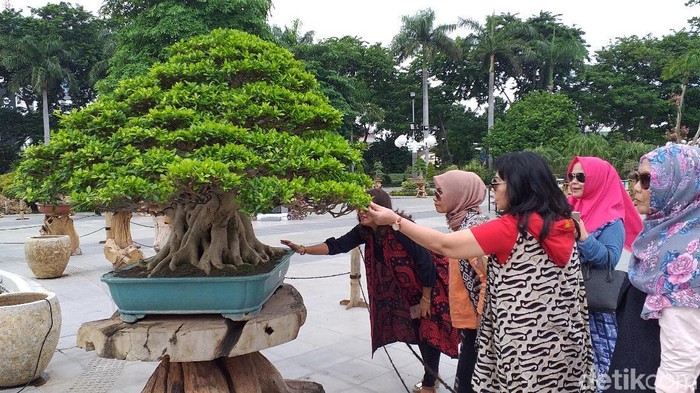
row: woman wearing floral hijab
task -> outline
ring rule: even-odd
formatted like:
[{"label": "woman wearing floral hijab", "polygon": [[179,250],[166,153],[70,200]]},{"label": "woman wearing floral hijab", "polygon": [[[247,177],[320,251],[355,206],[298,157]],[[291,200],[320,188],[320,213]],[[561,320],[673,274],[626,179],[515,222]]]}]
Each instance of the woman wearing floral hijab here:
[{"label": "woman wearing floral hijab", "polygon": [[[574,157],[569,165],[567,175],[571,195],[567,198],[574,211],[580,212],[580,236],[577,242],[581,265],[593,269],[606,269],[615,268],[620,259],[623,246],[629,250],[642,227],[642,220],[614,167],[606,161],[596,157]],[[614,313],[590,310],[589,319],[596,375],[599,387],[605,382],[617,336],[617,328]]]},{"label": "woman wearing floral hijab", "polygon": [[[461,342],[455,384],[456,393],[472,393],[471,381],[477,358],[476,344],[478,321],[482,311],[486,287],[486,266],[483,258],[474,258],[467,260],[450,258],[449,275],[449,300],[452,325],[460,330]],[[458,170],[451,170],[433,178],[435,189],[434,203],[437,213],[445,213],[448,225],[453,232],[479,225],[488,221],[488,217],[481,213],[480,206],[485,198],[487,189],[480,177],[474,173]]]},{"label": "woman wearing floral hijab", "polygon": [[635,188],[635,203],[639,212],[646,215],[643,230],[633,245],[633,255],[629,267],[629,277],[632,285],[647,294],[640,314],[643,319],[658,319],[660,328],[660,342],[661,354],[660,365],[656,373],[656,392],[693,392],[700,372],[700,248],[700,148],[685,145],[671,144],[652,151],[641,158]]}]

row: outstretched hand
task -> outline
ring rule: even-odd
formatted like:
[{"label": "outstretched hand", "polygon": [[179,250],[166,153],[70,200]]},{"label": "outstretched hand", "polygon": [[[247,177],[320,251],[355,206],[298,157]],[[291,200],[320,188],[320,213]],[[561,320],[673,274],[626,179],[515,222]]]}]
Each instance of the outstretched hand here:
[{"label": "outstretched hand", "polygon": [[400,217],[397,213],[390,209],[384,207],[372,202],[369,206],[367,213],[368,217],[377,225],[389,225],[394,223]]},{"label": "outstretched hand", "polygon": [[291,248],[294,252],[298,253],[302,253],[304,247],[301,245],[299,245],[288,240],[283,240],[285,239],[281,240],[280,239],[281,244],[285,245]]}]

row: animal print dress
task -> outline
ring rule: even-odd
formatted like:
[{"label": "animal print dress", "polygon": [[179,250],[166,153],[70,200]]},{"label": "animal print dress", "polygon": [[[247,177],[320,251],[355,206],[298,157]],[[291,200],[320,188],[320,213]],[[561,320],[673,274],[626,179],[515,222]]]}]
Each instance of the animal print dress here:
[{"label": "animal print dress", "polygon": [[526,237],[519,235],[508,261],[502,265],[493,260],[489,261],[486,305],[481,321],[477,342],[478,358],[472,382],[475,390],[482,393],[495,392],[501,393],[590,392],[594,373],[585,291],[576,247],[568,263],[562,267],[556,266],[531,234],[527,233]]}]

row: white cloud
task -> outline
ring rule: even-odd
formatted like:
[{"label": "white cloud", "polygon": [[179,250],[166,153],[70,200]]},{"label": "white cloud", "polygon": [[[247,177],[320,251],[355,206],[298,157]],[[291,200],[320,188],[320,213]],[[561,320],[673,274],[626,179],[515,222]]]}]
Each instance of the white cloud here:
[{"label": "white cloud", "polygon": [[[487,14],[509,12],[525,19],[544,10],[561,16],[561,21],[567,25],[579,27],[586,33],[584,37],[593,49],[598,49],[618,37],[635,35],[642,36],[649,34],[656,37],[670,34],[687,26],[687,20],[700,14],[700,6],[685,7],[686,0],[672,0],[652,2],[633,0],[493,0],[488,2],[449,0],[359,0],[349,1],[329,0],[273,0],[270,23],[282,26],[291,26],[291,20],[301,19],[303,31],[314,30],[317,38],[339,37],[346,35],[359,37],[371,43],[380,42],[387,46],[400,29],[402,16],[415,14],[419,10],[429,7],[436,11],[437,24],[455,23],[459,16],[483,21]],[[39,7],[48,3],[58,3],[60,0],[10,0],[13,8],[26,10],[28,6]],[[83,5],[86,10],[96,13],[102,4],[102,0],[78,0],[71,3]]]}]

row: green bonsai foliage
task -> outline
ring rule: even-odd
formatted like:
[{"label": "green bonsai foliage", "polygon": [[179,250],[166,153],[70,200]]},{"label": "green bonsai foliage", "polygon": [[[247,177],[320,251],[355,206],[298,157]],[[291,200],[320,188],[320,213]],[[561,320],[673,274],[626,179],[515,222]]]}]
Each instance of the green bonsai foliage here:
[{"label": "green bonsai foliage", "polygon": [[211,269],[267,262],[276,250],[256,240],[249,218],[250,214],[269,210],[278,205],[295,206],[318,213],[345,214],[350,206],[366,206],[370,200],[365,190],[372,184],[368,176],[351,172],[349,168],[361,163],[361,153],[335,132],[342,117],[319,91],[317,82],[289,52],[259,38],[239,31],[220,29],[171,46],[169,60],[153,65],[147,74],[123,81],[114,91],[88,106],[63,117],[60,128],[48,146],[29,147],[18,170],[15,185],[23,191],[25,199],[53,201],[67,194],[78,208],[117,211],[136,211],[158,206],[171,216],[172,233],[168,244],[147,263],[153,273],[167,265],[173,271],[179,264],[190,263],[209,273]]}]

